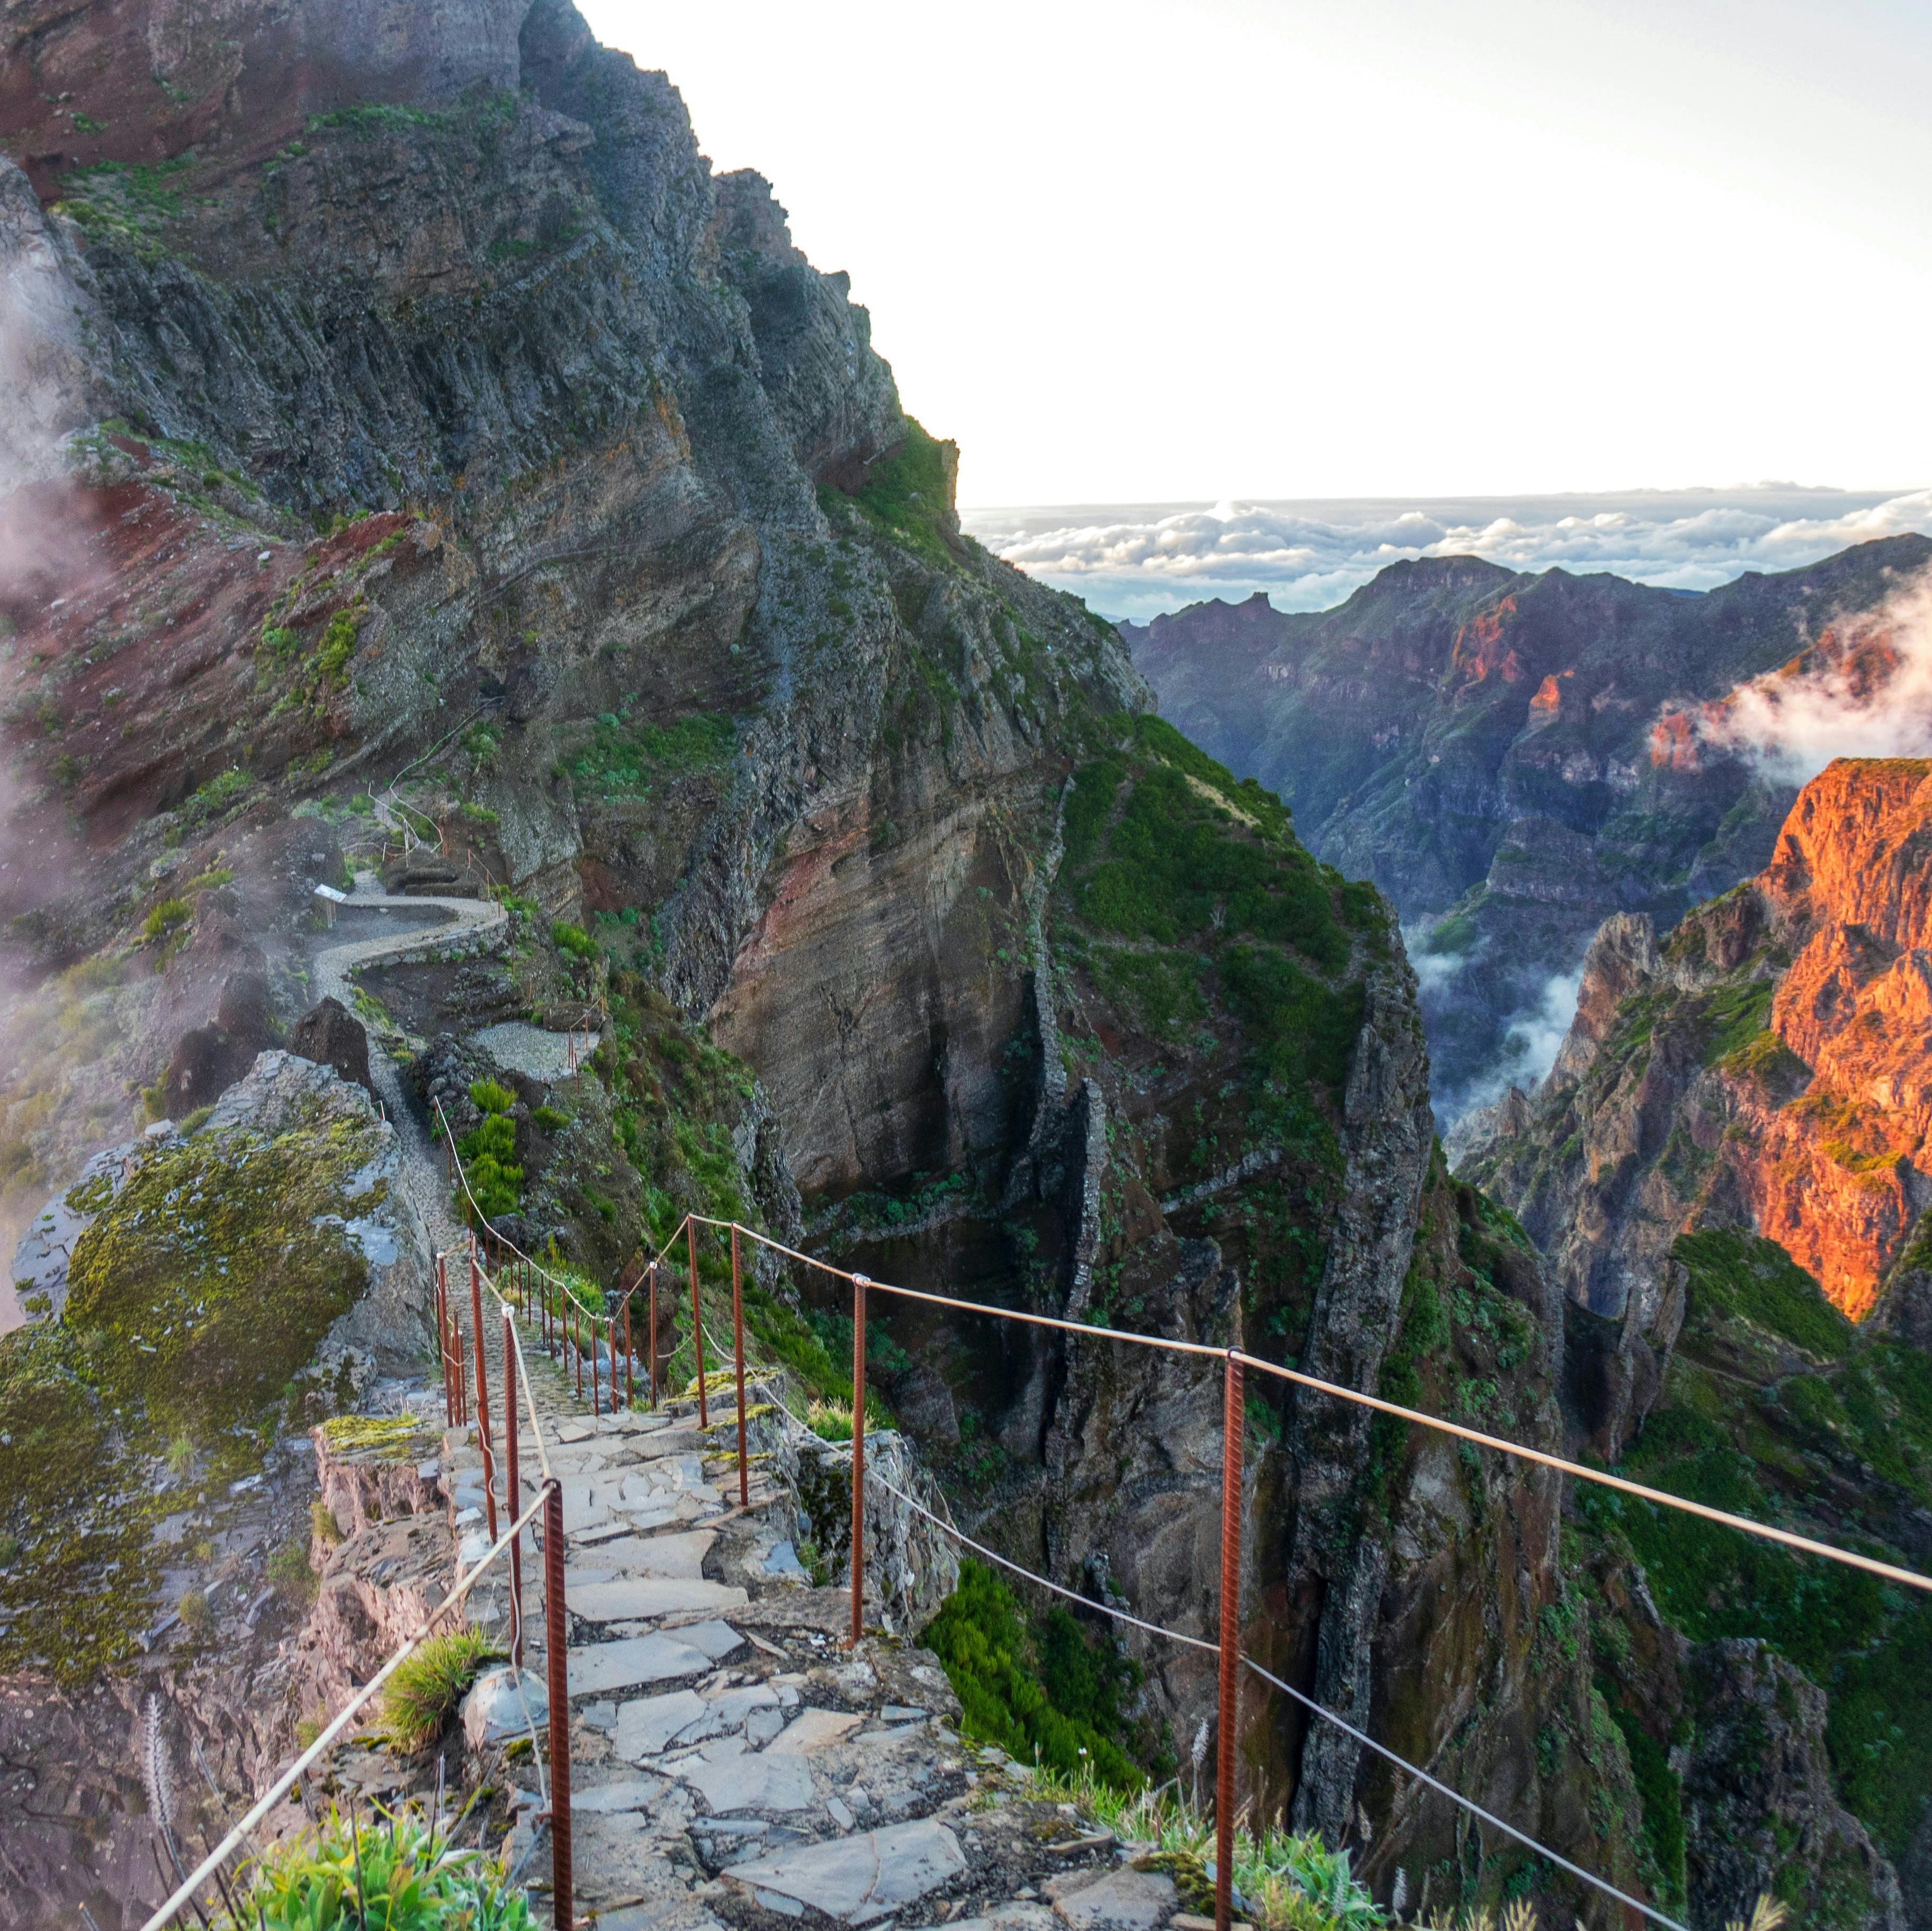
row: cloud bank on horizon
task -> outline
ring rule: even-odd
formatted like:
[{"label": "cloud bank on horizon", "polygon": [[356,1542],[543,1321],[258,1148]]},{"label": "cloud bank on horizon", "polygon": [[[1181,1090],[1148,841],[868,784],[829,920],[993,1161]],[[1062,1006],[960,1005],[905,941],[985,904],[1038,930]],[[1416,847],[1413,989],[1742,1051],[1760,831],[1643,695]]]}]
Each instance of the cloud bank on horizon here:
[{"label": "cloud bank on horizon", "polygon": [[1932,488],[1900,493],[1846,492],[1768,484],[1758,488],[1465,501],[1262,502],[1066,509],[986,509],[964,513],[964,526],[990,549],[1043,581],[1076,593],[1107,616],[1139,621],[1214,597],[1237,601],[1259,591],[1282,610],[1334,606],[1388,565],[1405,559],[1471,553],[1513,570],[1609,572],[1668,589],[1705,591],[1748,571],[1794,568],[1863,541],[1913,531],[1932,534]]}]

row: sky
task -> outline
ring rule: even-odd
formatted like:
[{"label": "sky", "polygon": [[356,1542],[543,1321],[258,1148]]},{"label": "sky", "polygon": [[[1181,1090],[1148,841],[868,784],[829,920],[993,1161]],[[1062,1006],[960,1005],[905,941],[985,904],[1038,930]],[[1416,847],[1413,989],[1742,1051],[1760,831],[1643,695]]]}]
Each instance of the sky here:
[{"label": "sky", "polygon": [[848,271],[911,413],[962,445],[961,502],[970,506],[1529,496],[1790,481],[1893,496],[1932,483],[1932,394],[1914,346],[1932,293],[1932,7],[1899,0],[982,0],[970,10],[908,7],[902,0],[728,0],[686,9],[588,0],[594,29],[679,85],[713,163],[765,173],[818,266]]}]

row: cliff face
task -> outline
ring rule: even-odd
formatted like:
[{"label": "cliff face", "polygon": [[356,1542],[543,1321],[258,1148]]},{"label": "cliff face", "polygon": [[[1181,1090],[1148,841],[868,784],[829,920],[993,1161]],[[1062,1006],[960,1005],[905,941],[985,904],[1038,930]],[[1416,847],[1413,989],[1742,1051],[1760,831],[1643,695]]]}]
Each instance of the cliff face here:
[{"label": "cliff face", "polygon": [[1519,575],[1468,557],[1394,565],[1334,611],[1277,613],[1259,596],[1236,608],[1214,601],[1124,630],[1167,715],[1235,769],[1278,789],[1318,856],[1381,886],[1419,936],[1424,1008],[1441,1112],[1451,1118],[1547,1024],[1543,997],[1552,976],[1574,971],[1596,926],[1617,912],[1645,913],[1666,930],[1694,903],[1760,868],[1793,794],[1725,749],[1726,701],[1741,684],[1784,666],[1814,671],[1860,627],[1843,619],[1876,607],[1922,571],[1932,547],[1915,536],[1866,544],[1807,568],[1688,597],[1605,576]]},{"label": "cliff face", "polygon": [[[1927,1380],[1924,1116],[1927,839],[1932,763],[1840,760],[1804,788],[1760,875],[1688,916],[1661,949],[1646,919],[1611,919],[1591,946],[1578,1016],[1544,1086],[1472,1118],[1451,1144],[1460,1168],[1520,1213],[1570,1304],[1565,1388],[1574,1432],[1654,1486],[1882,1548],[1922,1571],[1932,1552],[1932,1386]],[[1795,1561],[1766,1561],[1734,1537],[1688,1537],[1654,1513],[1583,1498],[1579,1507],[1604,1606],[1628,1638],[1601,1645],[1637,1756],[1695,1736],[1695,1750],[1653,1764],[1657,1802],[1682,1807],[1690,1897],[1740,1897],[1780,1855],[1736,1822],[1749,1791],[1812,1846],[1805,1875],[1790,1876],[1829,1916],[1926,1913],[1932,1762],[1916,1739],[1932,1733],[1920,1666],[1927,1614]],[[1791,1723],[1772,1751],[1745,1747],[1744,1705],[1780,1702]],[[1636,1642],[1648,1616],[1662,1636]]]},{"label": "cliff face", "polygon": [[1532,1101],[1468,1124],[1469,1168],[1520,1212],[1573,1298],[1600,1314],[1618,1318],[1633,1296],[1647,1324],[1665,1300],[1672,1243],[1701,1225],[1741,1225],[1778,1242],[1849,1317],[1864,1318],[1932,1192],[1923,1160],[1932,1006],[1928,998],[1926,855],[1932,835],[1932,766],[1920,761],[1838,761],[1806,788],[1785,822],[1769,866],[1756,879],[1689,916],[1660,952],[1646,921],[1627,916],[1608,922],[1591,947],[1578,1016],[1548,1082]]}]

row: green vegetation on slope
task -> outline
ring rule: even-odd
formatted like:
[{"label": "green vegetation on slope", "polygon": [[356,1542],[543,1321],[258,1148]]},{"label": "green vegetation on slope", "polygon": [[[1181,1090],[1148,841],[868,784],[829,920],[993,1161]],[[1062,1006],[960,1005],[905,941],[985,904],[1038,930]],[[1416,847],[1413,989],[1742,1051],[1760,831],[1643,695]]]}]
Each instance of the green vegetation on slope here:
[{"label": "green vegetation on slope", "polygon": [[908,416],[906,441],[893,454],[871,466],[866,481],[852,499],[873,523],[930,563],[946,570],[957,565],[958,538],[952,520],[951,475],[947,454],[956,464],[957,447],[931,436],[916,420]]},{"label": "green vegetation on slope", "polygon": [[962,1733],[976,1741],[999,1745],[1015,1758],[1072,1777],[1084,1770],[1114,1790],[1137,1790],[1145,1780],[1119,1744],[1129,1728],[1120,1705],[1138,1682],[1138,1670],[1111,1649],[1091,1643],[1070,1612],[1056,1606],[1028,1629],[1011,1591],[992,1569],[970,1559],[962,1563],[958,1584],[920,1639],[940,1660],[962,1706]]},{"label": "green vegetation on slope", "polygon": [[1672,1255],[1688,1269],[1691,1283],[1691,1316],[1699,1324],[1749,1321],[1823,1360],[1837,1360],[1849,1349],[1856,1331],[1852,1323],[1826,1298],[1814,1278],[1796,1264],[1778,1243],[1731,1229],[1713,1229],[1681,1237]]},{"label": "green vegetation on slope", "polygon": [[735,727],[728,713],[693,712],[663,724],[633,721],[628,708],[598,717],[588,741],[566,765],[579,799],[644,797],[668,780],[701,771],[721,769],[729,763],[736,746]]}]

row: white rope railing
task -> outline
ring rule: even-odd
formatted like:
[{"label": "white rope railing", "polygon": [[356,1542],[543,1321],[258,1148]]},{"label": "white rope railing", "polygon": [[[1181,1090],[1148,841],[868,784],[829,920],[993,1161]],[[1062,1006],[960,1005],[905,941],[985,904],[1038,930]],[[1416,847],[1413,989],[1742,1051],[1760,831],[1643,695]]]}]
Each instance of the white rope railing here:
[{"label": "white rope railing", "polygon": [[502,1535],[476,1567],[459,1578],[447,1597],[431,1612],[422,1630],[404,1644],[355,1694],[288,1768],[282,1772],[178,1888],[146,1921],[142,1931],[161,1931],[179,1912],[193,1905],[200,1891],[318,1759],[330,1748],[401,1666],[434,1634],[437,1621],[454,1606],[462,1603],[496,1560],[509,1549],[518,1536],[532,1525],[546,1504],[547,1495],[541,1492],[538,1498]]}]

